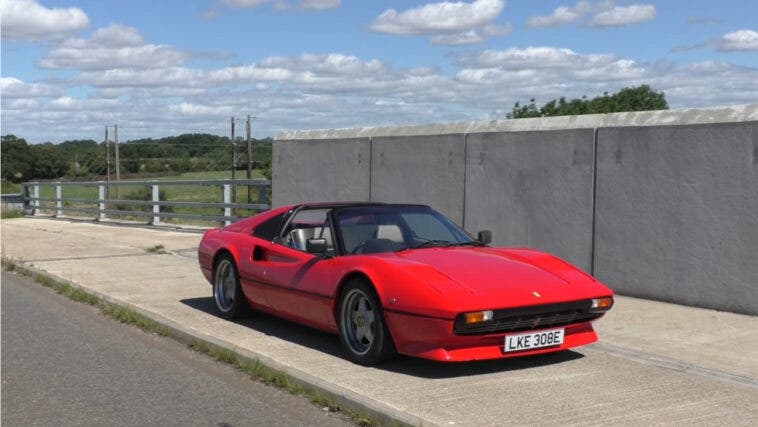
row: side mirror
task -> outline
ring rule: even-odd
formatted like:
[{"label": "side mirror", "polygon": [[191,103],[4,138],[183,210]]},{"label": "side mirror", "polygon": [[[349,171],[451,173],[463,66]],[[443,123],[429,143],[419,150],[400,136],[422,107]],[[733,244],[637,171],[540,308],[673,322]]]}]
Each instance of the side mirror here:
[{"label": "side mirror", "polygon": [[477,239],[480,243],[487,244],[491,243],[492,239],[492,232],[489,230],[483,230],[478,232]]},{"label": "side mirror", "polygon": [[326,239],[322,238],[312,238],[306,240],[306,252],[317,255],[321,255],[326,254],[327,250],[327,243]]}]

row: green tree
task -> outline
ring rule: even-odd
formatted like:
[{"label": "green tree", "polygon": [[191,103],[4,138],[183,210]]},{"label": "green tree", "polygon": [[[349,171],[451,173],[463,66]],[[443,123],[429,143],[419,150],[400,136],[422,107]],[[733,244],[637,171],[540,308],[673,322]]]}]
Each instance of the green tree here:
[{"label": "green tree", "polygon": [[[107,167],[106,148],[104,144],[91,140],[70,140],[55,144],[28,144],[24,139],[11,135],[4,135],[2,139],[2,177],[8,181],[19,182],[37,179],[58,179],[64,176],[71,178],[88,179],[98,179],[106,174]],[[122,178],[125,173],[150,173],[169,174],[194,171],[230,170],[232,146],[229,138],[210,134],[184,134],[156,139],[150,138],[128,141],[119,145]],[[263,168],[270,165],[273,139],[269,138],[254,140],[254,168]],[[244,139],[240,139],[238,149],[238,170],[246,169],[246,148]],[[115,166],[114,148],[110,147],[111,172]]]},{"label": "green tree", "polygon": [[102,173],[106,170],[105,149],[94,140],[68,140],[57,145],[57,148],[67,165],[65,176],[72,178],[94,178]]},{"label": "green tree", "polygon": [[33,160],[32,178],[49,179],[55,179],[64,176],[68,169],[68,164],[57,146],[49,142],[41,144],[34,144],[30,146],[30,150]]},{"label": "green tree", "polygon": [[516,102],[511,112],[506,115],[507,119],[534,117],[541,117],[590,114],[637,111],[662,110],[668,109],[668,105],[663,92],[657,92],[647,85],[642,85],[637,87],[625,88],[618,92],[610,95],[606,92],[600,96],[588,100],[586,96],[569,100],[564,97],[547,102],[539,109],[532,98],[529,104],[523,106]]},{"label": "green tree", "polygon": [[0,159],[2,171],[2,177],[9,181],[18,183],[32,178],[33,161],[33,157],[28,144],[25,139],[16,137],[15,135],[10,134],[8,135],[3,135],[0,144]]}]

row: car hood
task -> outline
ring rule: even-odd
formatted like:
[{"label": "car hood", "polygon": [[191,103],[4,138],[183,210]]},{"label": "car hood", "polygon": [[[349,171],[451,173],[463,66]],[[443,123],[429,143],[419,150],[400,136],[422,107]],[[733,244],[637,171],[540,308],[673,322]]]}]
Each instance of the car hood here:
[{"label": "car hood", "polygon": [[475,309],[547,304],[609,295],[613,292],[582,271],[547,253],[526,249],[505,249],[469,247],[453,247],[449,248],[429,248],[401,251],[385,255],[390,259],[394,258],[399,264],[414,264],[425,269],[432,269],[448,280],[427,280],[427,284],[446,296],[448,301],[456,301],[456,308]]}]

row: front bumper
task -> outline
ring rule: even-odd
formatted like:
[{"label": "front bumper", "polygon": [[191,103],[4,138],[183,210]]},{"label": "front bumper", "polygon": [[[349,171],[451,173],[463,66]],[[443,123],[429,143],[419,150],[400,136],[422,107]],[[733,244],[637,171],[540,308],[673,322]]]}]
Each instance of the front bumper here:
[{"label": "front bumper", "polygon": [[563,326],[565,333],[564,341],[561,345],[509,353],[503,352],[505,335],[522,333],[524,331],[509,333],[497,333],[482,335],[457,335],[453,333],[454,321],[420,316],[405,313],[385,311],[385,318],[398,352],[405,355],[447,362],[481,360],[517,357],[555,352],[596,342],[597,336],[590,321]]}]

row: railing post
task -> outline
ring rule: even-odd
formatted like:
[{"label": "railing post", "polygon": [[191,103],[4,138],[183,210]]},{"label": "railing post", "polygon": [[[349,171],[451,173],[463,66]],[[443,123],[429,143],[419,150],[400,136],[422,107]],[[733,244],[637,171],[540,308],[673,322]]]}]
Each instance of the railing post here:
[{"label": "railing post", "polygon": [[23,209],[25,215],[33,215],[34,213],[31,206],[30,199],[30,193],[29,186],[22,182]]},{"label": "railing post", "polygon": [[268,191],[267,190],[267,186],[262,185],[258,185],[257,187],[258,195],[258,204],[268,204],[267,195]]},{"label": "railing post", "polygon": [[59,182],[55,184],[56,198],[56,206],[55,217],[58,217],[63,216],[63,211],[62,190],[62,186]]},{"label": "railing post", "polygon": [[227,226],[231,224],[230,218],[232,214],[232,207],[228,206],[231,202],[231,184],[223,184],[222,189],[223,187],[223,203],[226,205],[223,210],[225,218],[224,221],[224,225]]},{"label": "railing post", "polygon": [[106,211],[105,213],[106,205],[106,186],[103,184],[98,184],[98,213],[95,220],[101,221],[106,219]]},{"label": "railing post", "polygon": [[36,214],[40,209],[40,199],[39,201],[40,194],[40,190],[39,185],[40,184],[36,183],[33,186],[33,211],[32,215],[36,215]]},{"label": "railing post", "polygon": [[158,203],[160,200],[160,190],[158,184],[151,185],[152,201],[153,201],[152,210],[153,214],[154,214],[150,223],[153,225],[160,225],[161,219],[159,215],[160,211],[160,206]]}]

